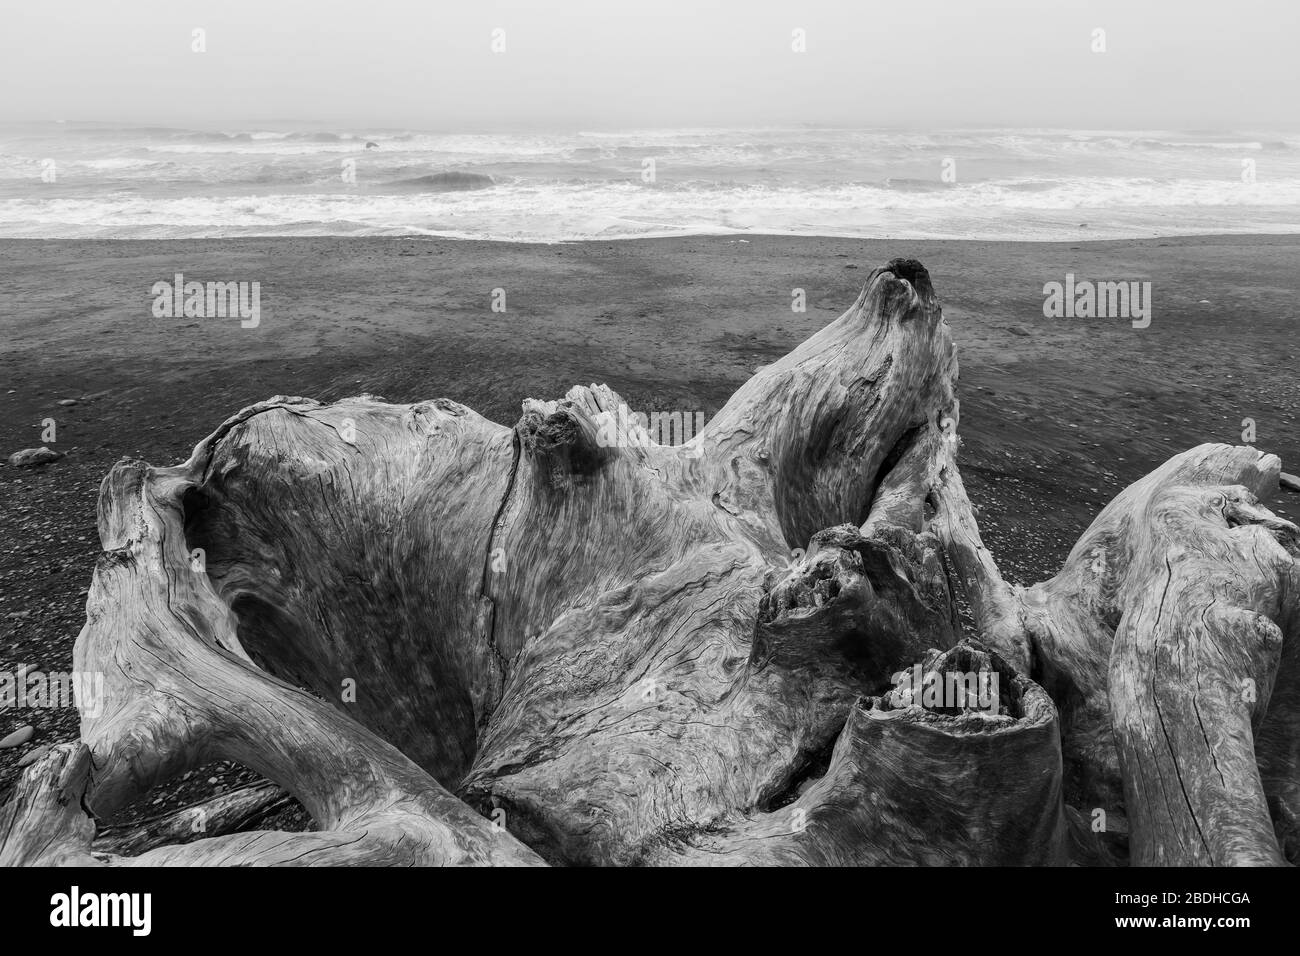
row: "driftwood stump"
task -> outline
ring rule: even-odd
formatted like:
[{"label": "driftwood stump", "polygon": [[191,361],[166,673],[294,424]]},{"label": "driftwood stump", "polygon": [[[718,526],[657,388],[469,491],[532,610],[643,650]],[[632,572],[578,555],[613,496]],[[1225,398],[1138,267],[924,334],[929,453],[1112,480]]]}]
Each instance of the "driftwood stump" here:
[{"label": "driftwood stump", "polygon": [[[874,272],[847,313],[746,383],[699,435],[683,445],[655,445],[606,386],[576,387],[558,402],[527,401],[515,428],[502,427],[447,399],[397,406],[365,395],[331,405],[280,396],[235,414],[174,468],[123,460],[103,481],[98,518],[102,545],[74,667],[104,675],[104,699],[82,709],[81,744],[58,747],[27,769],[0,815],[0,864],[391,864],[1284,864],[1300,850],[1300,531],[1258,504],[1279,485],[1280,460],[1250,448],[1204,445],[1178,455],[1107,505],[1053,579],[1026,589],[1006,584],[982,539],[957,467],[957,358],[926,270],[900,259]],[[175,824],[96,840],[97,823],[179,773],[219,758],[250,766],[297,798],[315,821],[315,832],[245,831],[280,794],[265,787],[214,806],[207,838],[166,844]]]}]

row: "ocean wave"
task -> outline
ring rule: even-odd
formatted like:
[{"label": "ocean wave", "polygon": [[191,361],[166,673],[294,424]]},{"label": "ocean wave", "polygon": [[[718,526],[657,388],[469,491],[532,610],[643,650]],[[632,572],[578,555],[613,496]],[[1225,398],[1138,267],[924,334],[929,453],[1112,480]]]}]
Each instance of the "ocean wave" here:
[{"label": "ocean wave", "polygon": [[125,193],[91,197],[48,194],[0,200],[0,236],[94,235],[219,237],[233,235],[326,235],[333,229],[357,235],[429,234],[542,241],[563,239],[734,232],[763,232],[863,236],[890,234],[917,238],[989,235],[1012,238],[1029,230],[1054,230],[1076,236],[1081,222],[1088,222],[1089,238],[1115,233],[1144,235],[1223,230],[1290,231],[1300,228],[1300,179],[1266,185],[1213,181],[1040,183],[1037,190],[1025,190],[1023,183],[954,184],[941,189],[910,189],[866,184],[808,189],[762,187],[654,188],[628,182],[568,185],[500,184],[494,189],[459,189],[443,173],[357,192],[159,198]]},{"label": "ocean wave", "polygon": [[891,177],[884,180],[882,184],[886,189],[913,192],[935,192],[949,190],[955,185],[931,178],[926,179],[902,177]]},{"label": "ocean wave", "polygon": [[323,131],[319,132],[298,132],[285,134],[284,138],[288,140],[318,143],[351,142],[365,139],[354,134]]},{"label": "ocean wave", "polygon": [[407,192],[428,192],[433,193],[454,192],[486,189],[494,186],[495,182],[491,176],[482,174],[456,171],[447,171],[398,180],[382,184],[375,188],[382,190],[395,190]]},{"label": "ocean wave", "polygon": [[[786,128],[441,133],[421,130],[307,127],[209,130],[129,125],[0,124],[0,235],[170,235],[377,234],[459,235],[530,240],[752,230],[849,235],[962,235],[1053,228],[1072,237],[1086,220],[1092,237],[1111,227],[1151,235],[1194,223],[1206,231],[1287,221],[1300,199],[1300,135],[1277,131],[978,129],[945,130]],[[58,182],[41,182],[52,158]]]}]

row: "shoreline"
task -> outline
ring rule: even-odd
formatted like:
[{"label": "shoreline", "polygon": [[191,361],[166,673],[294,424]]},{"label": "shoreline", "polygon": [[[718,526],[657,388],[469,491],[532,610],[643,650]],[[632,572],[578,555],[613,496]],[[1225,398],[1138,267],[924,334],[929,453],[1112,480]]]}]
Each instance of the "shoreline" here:
[{"label": "shoreline", "polygon": [[901,238],[816,232],[704,232],[625,235],[568,239],[532,239],[438,235],[407,233],[386,235],[324,234],[318,235],[280,234],[198,237],[0,236],[0,245],[30,243],[228,243],[267,241],[308,242],[314,241],[475,243],[518,246],[577,246],[619,243],[697,240],[727,241],[784,240],[823,240],[840,242],[907,243],[929,244],[950,243],[1025,245],[1050,245],[1186,241],[1290,239],[1300,237],[1300,228],[1275,231],[1256,230],[1153,234],[1140,236],[1096,237],[1089,234],[1060,239],[1020,238],[941,237]]}]

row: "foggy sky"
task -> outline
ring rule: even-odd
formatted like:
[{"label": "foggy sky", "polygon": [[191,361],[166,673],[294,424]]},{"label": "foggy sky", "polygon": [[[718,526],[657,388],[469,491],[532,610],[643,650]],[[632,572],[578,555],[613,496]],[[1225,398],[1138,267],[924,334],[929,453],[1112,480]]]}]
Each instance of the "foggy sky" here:
[{"label": "foggy sky", "polygon": [[[117,0],[9,1],[0,10],[0,120],[104,120],[214,128],[294,120],[321,124],[451,129],[789,125],[920,126],[994,125],[1085,128],[1238,128],[1294,125],[1300,117],[1300,0],[1105,0],[905,0],[883,3],[872,0],[645,0],[500,0]],[[191,30],[206,29],[207,53],[191,53]],[[791,51],[793,29],[806,30],[807,53]],[[1092,53],[1092,30],[1105,29],[1107,52]],[[490,51],[493,28],[505,30],[505,53]]]}]

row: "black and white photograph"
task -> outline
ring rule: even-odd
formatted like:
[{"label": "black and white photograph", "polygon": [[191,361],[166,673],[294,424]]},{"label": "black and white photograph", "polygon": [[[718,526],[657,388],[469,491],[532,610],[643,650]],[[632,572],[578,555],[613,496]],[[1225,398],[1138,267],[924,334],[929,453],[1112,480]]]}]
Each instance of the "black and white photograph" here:
[{"label": "black and white photograph", "polygon": [[908,867],[952,887],[993,879],[1049,897],[1068,879],[1111,880],[1066,902],[1114,938],[1173,927],[1223,942],[1268,922],[1234,872],[1300,863],[1300,14],[1294,0],[941,0],[912,4],[811,0],[373,0],[67,0],[5,3],[0,31],[0,886],[40,887],[33,907],[0,904],[7,922],[135,939],[186,915],[158,895],[185,885],[220,897],[300,886],[292,873],[266,884],[231,868],[313,867],[358,892],[423,876],[356,876],[356,867],[857,868],[864,894]]}]

